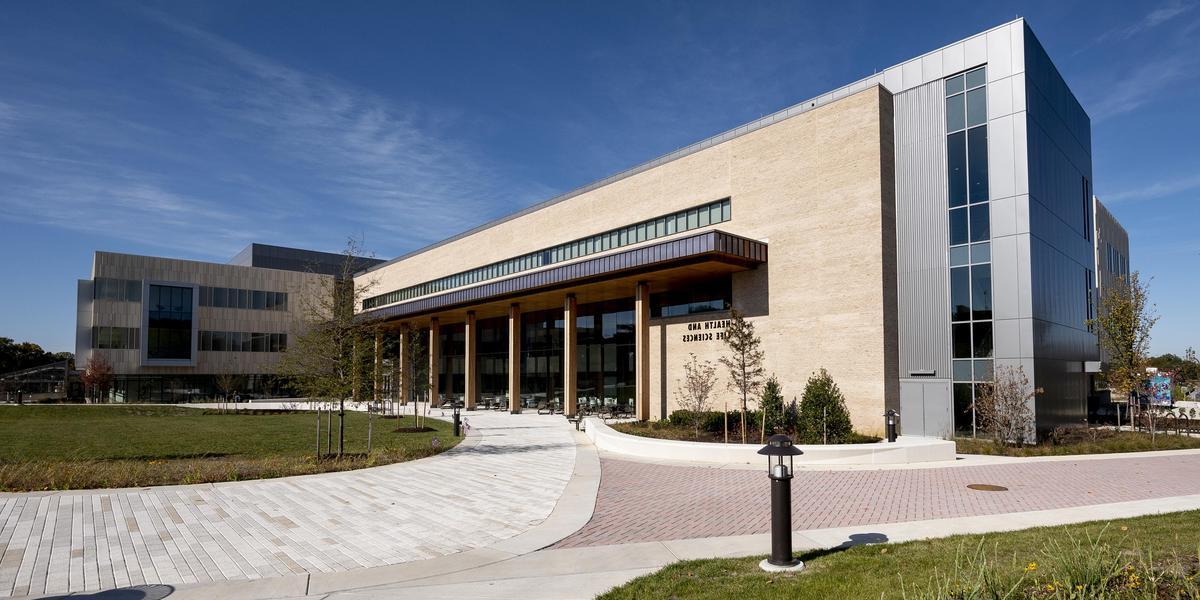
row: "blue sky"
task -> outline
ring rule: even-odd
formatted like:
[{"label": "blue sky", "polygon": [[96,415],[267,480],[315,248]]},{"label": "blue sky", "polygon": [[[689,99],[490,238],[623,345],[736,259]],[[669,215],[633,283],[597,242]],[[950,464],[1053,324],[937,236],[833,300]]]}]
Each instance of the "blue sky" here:
[{"label": "blue sky", "polygon": [[29,2],[7,2],[0,14],[0,276],[0,336],[34,341],[51,350],[72,350],[76,279],[88,277],[93,249],[225,261],[251,241],[338,251],[348,236],[361,236],[375,256],[390,258],[761,116],[1020,15],[1026,18],[1093,119],[1094,188],[1132,234],[1132,267],[1153,278],[1151,291],[1163,318],[1154,332],[1154,352],[1177,352],[1200,343],[1200,240],[1200,117],[1200,7],[1197,2],[1135,3],[1126,2],[944,3],[907,7],[908,3],[686,2],[606,3],[438,2]]}]

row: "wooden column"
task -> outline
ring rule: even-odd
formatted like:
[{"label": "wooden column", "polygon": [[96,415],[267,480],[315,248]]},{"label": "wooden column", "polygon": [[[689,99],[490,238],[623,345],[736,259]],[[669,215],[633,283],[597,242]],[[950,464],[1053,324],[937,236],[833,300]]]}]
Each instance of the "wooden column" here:
[{"label": "wooden column", "polygon": [[383,341],[382,332],[377,330],[375,334],[374,347],[373,402],[378,403],[382,400],[382,370],[383,348],[382,350]]},{"label": "wooden column", "polygon": [[464,405],[466,410],[475,410],[478,396],[477,349],[477,328],[476,315],[474,311],[468,311],[464,330]]},{"label": "wooden column", "polygon": [[644,281],[636,284],[635,299],[635,393],[634,401],[637,420],[646,421],[649,417],[649,398],[650,394],[649,373],[649,321],[650,309],[649,286]]},{"label": "wooden column", "polygon": [[511,413],[516,414],[521,412],[520,384],[521,366],[521,314],[519,304],[514,303],[509,306],[508,321],[508,392]]},{"label": "wooden column", "polygon": [[570,418],[576,415],[578,411],[577,404],[578,397],[577,374],[577,359],[578,355],[576,323],[577,319],[577,302],[574,294],[568,294],[564,302],[563,355],[564,399],[564,414]]},{"label": "wooden column", "polygon": [[433,407],[441,405],[439,384],[440,350],[439,346],[440,338],[440,323],[437,317],[431,319],[430,323],[428,344],[429,356],[429,406]]},{"label": "wooden column", "polygon": [[409,335],[408,328],[404,326],[401,330],[399,335],[397,365],[398,365],[397,398],[401,405],[406,405],[409,400],[411,391],[411,377],[412,365],[408,363],[408,353]]}]

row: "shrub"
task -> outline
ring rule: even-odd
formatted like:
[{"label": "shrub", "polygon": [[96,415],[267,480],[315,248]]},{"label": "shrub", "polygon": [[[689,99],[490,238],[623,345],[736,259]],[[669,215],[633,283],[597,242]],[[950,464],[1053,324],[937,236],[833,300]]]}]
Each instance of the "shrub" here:
[{"label": "shrub", "polygon": [[785,428],[784,401],[782,394],[782,388],[777,378],[773,374],[766,382],[760,402],[760,407],[764,414],[764,434],[772,434]]},{"label": "shrub", "polygon": [[843,443],[851,438],[852,428],[844,397],[828,372],[823,368],[809,377],[799,408],[799,417],[796,434],[799,443]]}]

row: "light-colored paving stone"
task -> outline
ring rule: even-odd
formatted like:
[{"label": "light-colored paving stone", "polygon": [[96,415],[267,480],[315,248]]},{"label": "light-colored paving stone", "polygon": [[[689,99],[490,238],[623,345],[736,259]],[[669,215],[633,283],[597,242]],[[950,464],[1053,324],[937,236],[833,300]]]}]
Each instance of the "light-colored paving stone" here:
[{"label": "light-colored paving stone", "polygon": [[194,584],[343,571],[428,559],[491,545],[527,531],[548,518],[572,474],[576,453],[574,433],[561,416],[515,415],[479,412],[466,416],[479,440],[470,447],[423,460],[350,472],[212,485],[52,493],[0,494],[0,597],[51,594],[150,584]]}]

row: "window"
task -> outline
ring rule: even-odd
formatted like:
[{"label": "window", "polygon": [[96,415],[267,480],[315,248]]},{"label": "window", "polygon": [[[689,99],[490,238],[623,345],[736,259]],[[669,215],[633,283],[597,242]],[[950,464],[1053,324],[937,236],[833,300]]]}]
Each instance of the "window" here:
[{"label": "window", "polygon": [[[982,242],[990,239],[990,227],[989,206],[986,202],[982,204],[973,205],[969,208],[970,214],[970,242]],[[960,212],[964,209],[959,209]]]},{"label": "window", "polygon": [[93,298],[123,302],[141,302],[141,280],[130,280],[99,277],[94,279]]},{"label": "window", "polygon": [[92,339],[91,348],[96,349],[134,350],[139,349],[140,337],[140,328],[93,326],[92,331]]},{"label": "window", "polygon": [[1084,238],[1090,241],[1091,239],[1093,226],[1092,221],[1092,206],[1090,190],[1090,183],[1086,177],[1082,177],[1083,210],[1084,218]]},{"label": "window", "polygon": [[193,288],[162,285],[150,285],[149,289],[147,358],[175,360],[192,358],[193,341],[192,336],[192,324]]},{"label": "window", "polygon": [[651,295],[651,317],[673,317],[729,310],[732,305],[732,281],[730,277],[722,277],[690,286],[687,289],[660,293]]},{"label": "window", "polygon": [[947,192],[949,237],[951,349],[956,429],[974,431],[977,424],[973,401],[992,377],[993,329],[990,229],[990,193],[988,164],[986,67],[979,67],[945,80],[947,144]]},{"label": "window", "polygon": [[966,133],[959,131],[948,136],[948,144],[949,204],[951,208],[967,205],[967,184]]},{"label": "window", "polygon": [[1085,310],[1086,322],[1086,327],[1089,332],[1094,332],[1095,307],[1094,306],[1094,295],[1093,274],[1091,270],[1085,269],[1085,283],[1084,281],[1086,312]]},{"label": "window", "polygon": [[[367,310],[436,292],[577,258],[731,220],[731,202],[729,198],[645,221],[490,265],[364,299],[361,306]],[[966,182],[964,178],[963,184],[965,204]],[[966,165],[964,161],[963,172],[965,178]]]}]

